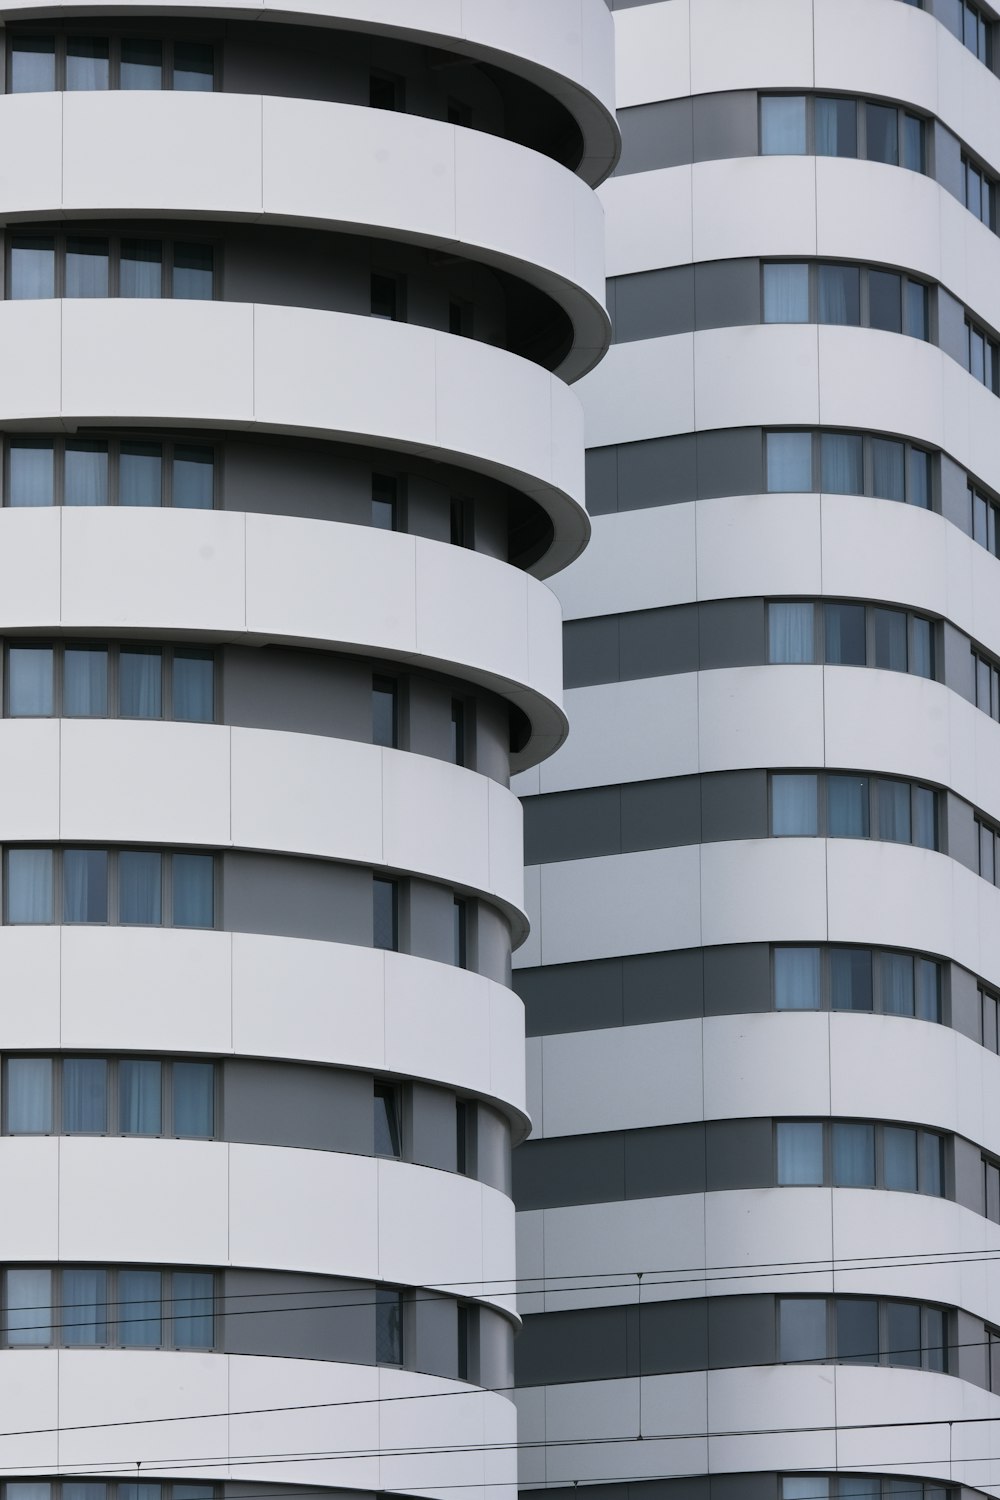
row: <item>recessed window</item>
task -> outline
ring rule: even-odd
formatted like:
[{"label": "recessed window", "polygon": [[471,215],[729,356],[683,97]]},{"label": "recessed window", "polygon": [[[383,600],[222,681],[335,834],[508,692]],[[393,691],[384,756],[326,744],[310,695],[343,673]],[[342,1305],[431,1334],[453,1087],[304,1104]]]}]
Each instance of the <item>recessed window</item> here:
[{"label": "recessed window", "polygon": [[807,148],[806,111],[806,98],[800,95],[762,96],[760,103],[761,155],[805,155]]},{"label": "recessed window", "polygon": [[9,1268],[4,1274],[4,1341],[8,1347],[46,1346],[93,1347],[154,1347],[212,1349],[215,1343],[215,1275],[208,1271],[59,1266],[55,1268]]},{"label": "recessed window", "polygon": [[469,947],[469,904],[464,898],[455,898],[453,904],[453,963],[456,967],[464,969],[468,967]]},{"label": "recessed window", "polygon": [[898,439],[858,433],[791,431],[770,431],[765,434],[765,482],[768,493],[809,492],[819,489],[827,493],[859,494],[909,503],[925,509],[931,506],[931,456],[927,451]]},{"label": "recessed window", "polygon": [[939,1308],[910,1302],[860,1297],[777,1297],[778,1360],[789,1363],[833,1361],[898,1366],[944,1371],[947,1367],[944,1311]]},{"label": "recessed window", "polygon": [[398,701],[398,687],[395,679],[374,677],[372,689],[372,742],[377,745],[394,748],[399,746]]},{"label": "recessed window", "polygon": [[405,317],[403,306],[402,287],[398,277],[381,274],[372,274],[370,281],[370,315],[374,318],[391,321],[403,321]]},{"label": "recessed window", "polygon": [[400,1366],[403,1362],[403,1309],[402,1292],[392,1288],[378,1287],[375,1294],[376,1302],[375,1308],[376,1320],[375,1361],[379,1364]]},{"label": "recessed window", "polygon": [[[936,795],[931,788],[890,778],[874,778],[842,772],[828,772],[823,775],[806,773],[771,773],[770,780],[772,836],[812,836],[860,838],[879,837],[930,849],[937,848]],[[903,837],[908,817],[909,839]]]},{"label": "recessed window", "polygon": [[212,723],[215,719],[215,653],[196,649],[155,647],[147,649],[83,643],[10,645],[6,650],[6,712],[9,717],[92,717],[171,718],[182,721]]},{"label": "recessed window", "polygon": [[806,323],[810,320],[809,265],[804,263],[766,263],[763,267],[763,323]]},{"label": "recessed window", "polygon": [[5,921],[11,925],[68,924],[170,925],[175,927],[212,928],[215,924],[215,857],[210,854],[61,847],[47,848],[13,846],[6,849]]},{"label": "recessed window", "polygon": [[401,529],[399,517],[399,483],[395,476],[372,474],[371,509],[372,524],[375,528],[392,531]]},{"label": "recessed window", "polygon": [[389,951],[397,951],[399,946],[398,895],[398,881],[376,877],[373,880],[373,944],[376,948]]},{"label": "recessed window", "polygon": [[810,1010],[829,1009],[851,1012],[876,1012],[940,1023],[942,1016],[942,971],[938,961],[907,953],[836,946],[779,946],[772,949],[772,985],[776,1010]]},{"label": "recessed window", "polygon": [[369,104],[371,108],[398,112],[404,110],[404,84],[401,78],[395,75],[374,71],[370,76],[369,95]]},{"label": "recessed window", "polygon": [[215,251],[211,245],[178,241],[140,240],[132,237],[53,234],[55,235],[14,235],[10,243],[7,297],[12,300],[122,296],[170,297],[174,299],[211,300],[215,293]]},{"label": "recessed window", "polygon": [[212,447],[166,442],[10,438],[7,442],[5,504],[19,508],[34,508],[54,505],[99,506],[111,504],[144,507],[171,506],[182,509],[212,509],[215,503],[215,453]]},{"label": "recessed window", "polygon": [[402,1152],[398,1093],[394,1086],[377,1084],[374,1085],[373,1146],[375,1156],[400,1159]]}]

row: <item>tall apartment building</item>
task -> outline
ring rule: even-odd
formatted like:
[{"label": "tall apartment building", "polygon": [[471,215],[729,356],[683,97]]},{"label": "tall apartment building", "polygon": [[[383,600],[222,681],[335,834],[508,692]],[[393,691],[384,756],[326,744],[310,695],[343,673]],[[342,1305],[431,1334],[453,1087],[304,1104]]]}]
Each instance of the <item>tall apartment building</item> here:
[{"label": "tall apartment building", "polygon": [[996,529],[1000,496],[999,53],[995,10],[974,0],[619,0],[615,8],[622,163],[604,190],[614,348],[582,388],[588,423],[591,548],[555,585],[566,608],[567,748],[523,778],[532,934],[515,980],[527,1003],[532,1139],[514,1155],[525,1326],[516,1346],[525,1490],[593,1485],[600,1500],[950,1500],[1000,1492],[1000,891],[1000,566]]},{"label": "tall apartment building", "polygon": [[4,248],[0,327],[0,634],[2,638],[0,1016],[0,1497],[4,1500],[200,1500],[326,1492],[498,1497],[515,1491],[513,1232],[509,1145],[526,1131],[522,1005],[509,989],[511,948],[524,937],[521,809],[507,782],[562,741],[559,606],[541,580],[573,559],[586,540],[582,409],[570,386],[607,348],[601,210],[593,189],[616,161],[610,12],[597,0],[323,0],[308,6],[14,3],[3,8],[0,203]]}]

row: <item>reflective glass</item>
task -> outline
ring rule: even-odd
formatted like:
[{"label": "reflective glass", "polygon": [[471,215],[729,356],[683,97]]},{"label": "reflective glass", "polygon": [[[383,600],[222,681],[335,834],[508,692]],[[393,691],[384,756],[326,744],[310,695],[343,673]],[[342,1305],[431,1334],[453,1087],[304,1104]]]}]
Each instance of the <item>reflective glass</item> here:
[{"label": "reflective glass", "polygon": [[898,333],[902,332],[902,279],[899,274],[871,269],[868,274],[869,304],[869,324],[871,328]]},{"label": "reflective glass", "polygon": [[814,633],[815,606],[810,602],[776,602],[768,605],[769,662],[781,664],[798,663],[811,663],[815,660]]},{"label": "reflective glass", "polygon": [[147,718],[160,718],[162,713],[162,659],[159,650],[123,649],[119,652],[119,711],[122,717]]},{"label": "reflective glass", "polygon": [[173,662],[172,685],[172,715],[174,719],[191,722],[214,722],[214,658],[211,653],[175,651]]},{"label": "reflective glass", "polygon": [[908,112],[903,114],[903,157],[902,164],[904,168],[918,172],[925,171],[924,121]]},{"label": "reflective glass", "polygon": [[52,443],[26,440],[9,443],[9,488],[6,503],[12,507],[46,507],[54,504],[54,452]]},{"label": "reflective glass", "polygon": [[792,1362],[821,1361],[828,1357],[827,1323],[827,1305],[824,1298],[778,1298],[779,1330],[779,1361]]},{"label": "reflective glass", "polygon": [[54,687],[53,682],[54,654],[51,647],[10,646],[7,657],[7,680],[8,714],[12,717],[51,716],[54,711]]},{"label": "reflective glass", "polygon": [[807,323],[809,319],[809,265],[794,263],[776,263],[763,266],[763,323]]},{"label": "reflective glass", "polygon": [[807,493],[813,490],[812,469],[812,434],[808,432],[771,432],[766,435],[766,448],[767,490],[771,493],[801,492]]},{"label": "reflective glass", "polygon": [[214,505],[214,454],[212,449],[177,445],[174,450],[171,499],[173,508],[212,509]]},{"label": "reflective glass", "polygon": [[774,970],[775,1008],[781,1010],[819,1010],[821,1003],[820,972],[820,950],[815,947],[775,947],[773,955]]},{"label": "reflective glass", "polygon": [[820,446],[821,458],[821,489],[827,493],[859,495],[864,494],[862,441],[859,434],[822,433]]},{"label": "reflective glass", "polygon": [[823,1125],[817,1122],[779,1122],[776,1127],[777,1147],[777,1185],[822,1185],[824,1178],[823,1149]]},{"label": "reflective glass", "polygon": [[50,923],[54,920],[53,883],[53,851],[45,848],[11,848],[7,855],[7,889],[6,893],[7,921],[12,924]]},{"label": "reflective glass", "polygon": [[[912,958],[909,954],[884,952],[880,958],[881,1008],[884,1013],[901,1016],[913,1016],[915,1004],[914,993],[914,966]],[[881,800],[880,796],[880,821],[881,817]]]},{"label": "reflective glass", "polygon": [[982,176],[971,164],[967,162],[965,183],[966,191],[966,206],[977,218],[981,218],[982,208]]},{"label": "reflective glass", "polygon": [[914,1304],[899,1302],[887,1302],[886,1307],[886,1362],[890,1364],[916,1367],[920,1367],[920,1308]]},{"label": "reflective glass", "polygon": [[855,266],[821,264],[818,268],[818,299],[817,310],[818,322],[822,324],[846,326],[860,326],[860,269]]},{"label": "reflective glass", "polygon": [[123,39],[121,45],[120,88],[131,90],[159,90],[162,86],[162,50],[160,41],[145,39]]},{"label": "reflective glass", "polygon": [[[145,1270],[123,1270],[118,1273],[118,1343],[123,1347],[155,1347],[161,1343],[161,1272]],[[118,1485],[118,1493],[121,1500],[122,1485]]]},{"label": "reflective glass", "polygon": [[396,529],[397,509],[397,481],[390,476],[372,475],[372,525],[379,529],[392,530]]},{"label": "reflective glass", "polygon": [[917,1132],[911,1128],[887,1125],[882,1130],[884,1186],[891,1190],[916,1192],[918,1183],[917,1164]]},{"label": "reflective glass", "polygon": [[903,443],[875,437],[872,441],[872,492],[875,497],[904,502],[906,498],[905,481],[905,447]]},{"label": "reflective glass", "polygon": [[927,288],[923,284],[909,280],[906,284],[905,301],[906,315],[904,332],[909,336],[924,340],[928,339],[928,309]]},{"label": "reflective glass", "polygon": [[119,504],[129,506],[156,507],[161,504],[161,447],[157,444],[123,443],[120,452],[119,477]]},{"label": "reflective glass", "polygon": [[824,609],[825,660],[830,664],[865,666],[867,657],[865,609],[863,605],[827,603]]},{"label": "reflective glass", "polygon": [[402,1364],[402,1316],[401,1293],[380,1286],[376,1291],[376,1364]]},{"label": "reflective glass", "polygon": [[212,1273],[174,1271],[172,1277],[173,1311],[173,1342],[176,1347],[210,1348],[214,1342],[214,1289]]},{"label": "reflective glass", "polygon": [[108,709],[108,654],[105,648],[66,647],[63,658],[63,700],[62,711],[65,716],[106,716]]},{"label": "reflective glass", "polygon": [[898,166],[898,114],[895,108],[878,104],[869,103],[865,106],[867,147],[866,154],[868,160]]},{"label": "reflective glass", "polygon": [[71,1346],[94,1346],[107,1343],[107,1271],[96,1268],[66,1268],[62,1270],[61,1343]]},{"label": "reflective glass", "polygon": [[160,1485],[154,1482],[126,1483],[119,1482],[117,1486],[117,1500],[162,1500],[162,1493]]},{"label": "reflective glass", "polygon": [[15,35],[11,39],[10,47],[11,93],[53,91],[55,87],[55,42],[52,36]]},{"label": "reflective glass", "polygon": [[[50,1481],[7,1481],[4,1486],[6,1500],[51,1500],[52,1487]],[[71,1496],[67,1492],[79,1487],[64,1481],[61,1485],[63,1500],[77,1500],[77,1497]],[[96,1487],[104,1490],[105,1486],[101,1485]]]},{"label": "reflective glass", "polygon": [[776,774],[771,777],[771,831],[774,836],[815,836],[818,832],[818,783],[816,775],[786,774]]},{"label": "reflective glass", "polygon": [[212,1063],[174,1061],[172,1068],[173,1135],[207,1140],[214,1135],[214,1105],[215,1071]]},{"label": "reflective glass", "polygon": [[211,246],[179,242],[174,245],[172,296],[176,299],[201,300],[211,300],[214,294],[213,251]]},{"label": "reflective glass", "polygon": [[393,951],[398,948],[397,913],[397,887],[394,881],[375,878],[373,882],[373,943],[376,948]]},{"label": "reflective glass", "polygon": [[119,283],[119,293],[122,297],[137,298],[158,298],[162,296],[162,247],[158,241],[126,238],[121,241]]},{"label": "reflective glass", "polygon": [[175,42],[173,52],[173,89],[180,91],[212,91],[214,87],[214,50],[211,45],[187,42]]},{"label": "reflective glass", "polygon": [[784,96],[764,96],[760,100],[761,122],[761,154],[806,154],[806,101],[804,96]]},{"label": "reflective glass", "polygon": [[985,824],[979,823],[979,874],[988,881],[993,882],[995,870],[994,851],[994,836],[992,828]]},{"label": "reflective glass", "polygon": [[969,368],[972,376],[983,384],[986,379],[986,345],[982,334],[970,327],[969,332]]},{"label": "reflective glass", "polygon": [[827,833],[829,837],[867,838],[869,834],[869,783],[867,777],[830,774],[827,778]]},{"label": "reflective glass", "polygon": [[832,1155],[833,1185],[844,1187],[875,1187],[875,1133],[873,1125],[859,1122],[834,1122],[832,1129]]},{"label": "reflective glass", "polygon": [[937,849],[936,813],[936,801],[934,792],[928,788],[914,787],[912,791],[912,835],[911,842],[916,846],[929,849]]},{"label": "reflective glass", "polygon": [[119,922],[125,925],[159,925],[162,919],[161,881],[162,857],[157,852],[124,850],[118,855]]},{"label": "reflective glass", "polygon": [[941,1196],[943,1192],[943,1167],[942,1163],[943,1145],[941,1138],[930,1132],[921,1131],[919,1137],[920,1171],[920,1191],[933,1196]]},{"label": "reflective glass", "polygon": [[52,1108],[53,1100],[53,1066],[50,1058],[14,1058],[8,1058],[6,1073],[6,1111],[7,1129],[9,1133],[50,1133],[53,1128]]},{"label": "reflective glass", "polygon": [[383,1157],[398,1158],[401,1154],[401,1143],[396,1091],[392,1086],[375,1085],[373,1099],[373,1127],[374,1155]]},{"label": "reflective glass", "polygon": [[988,546],[988,513],[989,507],[985,497],[975,492],[970,488],[968,492],[971,499],[973,523],[973,538],[979,545]]},{"label": "reflective glass", "polygon": [[816,155],[849,158],[857,158],[857,104],[855,100],[835,97],[817,97],[815,106]]},{"label": "reflective glass", "polygon": [[801,1476],[786,1476],[782,1479],[781,1500],[827,1500],[830,1495],[830,1481],[826,1477],[809,1474]]},{"label": "reflective glass", "polygon": [[878,812],[878,836],[881,840],[906,844],[911,843],[911,807],[910,788],[908,783],[880,778],[877,782]]},{"label": "reflective glass", "polygon": [[870,950],[837,947],[830,950],[831,1007],[836,1010],[870,1012],[873,1008],[872,958]]},{"label": "reflective glass", "polygon": [[67,848],[63,855],[63,905],[62,920],[66,923],[106,923],[108,919],[108,856],[105,850]]},{"label": "reflective glass", "polygon": [[878,1304],[874,1299],[860,1298],[837,1298],[835,1304],[836,1338],[836,1358],[841,1362],[860,1364],[877,1364],[879,1355],[878,1318]]},{"label": "reflective glass", "polygon": [[54,242],[51,237],[17,237],[12,242],[10,260],[10,280],[9,297],[13,300],[48,298],[55,296],[55,259]]},{"label": "reflective glass", "polygon": [[893,609],[878,607],[873,610],[874,640],[874,663],[877,668],[901,672],[907,672],[907,620],[905,612]]},{"label": "reflective glass", "polygon": [[939,964],[932,960],[917,958],[915,962],[915,1010],[917,1018],[931,1022],[941,1022],[941,972]]},{"label": "reflective glass", "polygon": [[46,1345],[52,1343],[52,1272],[46,1269],[19,1269],[6,1271],[6,1339],[11,1346]]},{"label": "reflective glass", "polygon": [[909,669],[912,674],[930,679],[934,675],[933,630],[930,620],[916,618],[910,621],[911,639],[911,647]]},{"label": "reflective glass", "polygon": [[107,1129],[107,1063],[104,1058],[64,1058],[62,1069],[62,1133],[104,1133]]},{"label": "reflective glass", "polygon": [[947,1366],[947,1353],[945,1341],[945,1316],[942,1309],[929,1307],[924,1309],[923,1348],[922,1364],[924,1368],[934,1371],[944,1371]]},{"label": "reflective glass", "polygon": [[107,38],[91,37],[75,37],[69,36],[66,46],[66,89],[90,91],[109,89],[109,47]]},{"label": "reflective glass", "polygon": [[122,1134],[154,1136],[161,1134],[161,1063],[155,1060],[126,1058],[119,1061],[118,1068],[119,1096],[119,1129]]},{"label": "reflective glass", "polygon": [[106,443],[77,440],[67,441],[64,463],[64,491],[63,504],[71,506],[102,506],[108,504],[108,448]]},{"label": "reflective glass", "polygon": [[213,856],[175,853],[172,858],[173,912],[173,926],[211,929],[214,925],[214,874],[215,864]]},{"label": "reflective glass", "polygon": [[108,241],[104,239],[68,237],[66,244],[65,269],[65,296],[71,298],[107,297],[109,288],[109,264]]}]

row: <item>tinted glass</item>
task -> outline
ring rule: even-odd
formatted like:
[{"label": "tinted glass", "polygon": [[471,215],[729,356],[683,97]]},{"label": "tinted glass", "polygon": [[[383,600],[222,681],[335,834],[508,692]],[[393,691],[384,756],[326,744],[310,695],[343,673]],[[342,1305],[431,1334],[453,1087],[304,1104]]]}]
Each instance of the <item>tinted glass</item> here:
[{"label": "tinted glass", "polygon": [[860,435],[849,434],[823,433],[821,437],[821,488],[824,492],[858,495],[864,494],[862,441]]},{"label": "tinted glass", "polygon": [[806,154],[806,101],[804,96],[766,96],[760,100],[761,128],[761,154]]},{"label": "tinted glass", "polygon": [[127,506],[156,507],[161,504],[161,447],[157,444],[121,443],[119,477],[119,504]]},{"label": "tinted glass", "polygon": [[376,878],[373,882],[373,946],[385,950],[395,950],[398,946],[397,923],[397,888],[395,882]]},{"label": "tinted glass", "polygon": [[95,1346],[107,1343],[107,1272],[96,1268],[65,1268],[62,1273],[61,1342],[71,1346]]},{"label": "tinted glass", "polygon": [[790,1362],[820,1361],[827,1358],[827,1307],[825,1299],[801,1298],[778,1298],[779,1327],[779,1360]]},{"label": "tinted glass", "polygon": [[933,1371],[944,1371],[948,1364],[945,1337],[945,1315],[942,1309],[927,1307],[923,1313],[923,1367]]},{"label": "tinted glass", "polygon": [[907,783],[884,779],[877,782],[878,808],[878,836],[881,840],[907,844],[911,842],[910,788]]},{"label": "tinted glass", "polygon": [[380,529],[392,530],[396,529],[397,502],[397,483],[391,476],[372,475],[372,525]]},{"label": "tinted glass", "polygon": [[173,1133],[178,1136],[210,1139],[214,1134],[215,1069],[211,1063],[189,1062],[174,1062],[172,1070],[173,1096]]},{"label": "tinted glass", "polygon": [[857,154],[857,103],[852,99],[817,97],[815,104],[816,155],[855,158]]},{"label": "tinted glass", "polygon": [[920,1168],[920,1190],[928,1195],[941,1196],[943,1192],[943,1143],[941,1138],[929,1132],[921,1131],[919,1138]]},{"label": "tinted glass", "polygon": [[809,492],[813,489],[812,470],[812,434],[808,432],[771,432],[766,435],[766,448],[767,490],[772,493],[779,492]]},{"label": "tinted glass", "polygon": [[18,1058],[8,1058],[6,1070],[6,1124],[9,1133],[49,1133],[53,1128],[52,1108],[53,1100],[53,1066],[50,1058]]},{"label": "tinted glass", "polygon": [[860,271],[858,267],[838,265],[819,265],[818,270],[818,293],[817,314],[819,323],[846,326],[860,326]]},{"label": "tinted glass", "polygon": [[777,1181],[779,1186],[796,1185],[821,1185],[824,1180],[823,1145],[823,1125],[818,1122],[779,1122],[776,1127],[777,1147]]},{"label": "tinted glass", "polygon": [[894,165],[898,165],[898,116],[896,108],[870,103],[865,106],[867,149],[866,154],[868,160]]},{"label": "tinted glass", "polygon": [[214,858],[210,855],[200,855],[175,853],[172,858],[173,908],[173,926],[211,929],[214,925]]},{"label": "tinted glass", "polygon": [[775,947],[773,955],[775,1008],[781,1010],[819,1010],[821,1002],[820,975],[820,949],[813,947]]},{"label": "tinted glass", "polygon": [[66,243],[65,270],[65,295],[72,298],[107,297],[109,288],[109,264],[108,243],[107,239],[78,238],[70,236]]},{"label": "tinted glass", "polygon": [[125,850],[118,855],[119,921],[125,925],[159,925],[162,919],[161,878],[162,858],[158,852]]},{"label": "tinted glass", "polygon": [[837,1298],[835,1306],[837,1361],[853,1363],[877,1364],[879,1355],[878,1322],[878,1303],[872,1299],[858,1298]]},{"label": "tinted glass", "polygon": [[922,848],[937,849],[936,813],[936,801],[934,791],[915,786],[912,790],[912,843]]},{"label": "tinted glass", "polygon": [[13,36],[10,45],[10,85],[12,93],[51,91],[55,89],[55,47],[54,38],[50,36],[22,36]]},{"label": "tinted glass", "polygon": [[109,51],[107,38],[94,37],[70,37],[66,41],[66,90],[106,90],[109,86]]},{"label": "tinted glass", "polygon": [[108,919],[108,856],[105,850],[83,849],[65,849],[63,855],[63,922],[68,923],[106,923]]},{"label": "tinted glass", "polygon": [[7,1342],[12,1345],[45,1345],[52,1342],[52,1292],[51,1271],[43,1269],[16,1269],[7,1271],[5,1279],[5,1316]]},{"label": "tinted glass", "polygon": [[159,90],[162,86],[162,49],[159,41],[143,39],[123,39],[121,48],[120,85],[122,89],[139,90]]},{"label": "tinted glass", "polygon": [[920,1310],[918,1306],[908,1303],[888,1302],[886,1306],[886,1357],[889,1364],[920,1367]]},{"label": "tinted glass", "polygon": [[213,722],[215,714],[214,701],[214,656],[210,653],[176,651],[173,660],[172,687],[172,710],[174,719],[191,722]]},{"label": "tinted glass", "polygon": [[51,923],[54,919],[53,884],[53,857],[51,849],[37,848],[14,848],[8,850],[6,893],[7,921],[12,924],[27,923]]},{"label": "tinted glass", "polygon": [[915,1003],[916,1016],[920,1019],[931,1022],[939,1022],[941,1018],[941,966],[932,960],[916,959],[914,971]]},{"label": "tinted glass", "polygon": [[402,1364],[402,1318],[401,1293],[380,1287],[376,1291],[376,1363],[398,1365]]},{"label": "tinted glass", "polygon": [[924,123],[921,119],[906,112],[903,117],[903,166],[910,170],[921,172],[925,171]]},{"label": "tinted glass", "polygon": [[910,955],[898,953],[883,953],[880,960],[881,1008],[885,1013],[902,1016],[912,1016],[914,1012],[914,963]]},{"label": "tinted glass", "polygon": [[66,647],[63,657],[63,715],[68,716],[105,716],[108,709],[108,654],[104,648]]},{"label": "tinted glass", "polygon": [[771,831],[774,836],[815,836],[818,832],[818,781],[815,775],[793,775],[777,774],[771,777]]},{"label": "tinted glass", "polygon": [[121,1270],[118,1275],[118,1343],[124,1347],[155,1347],[161,1343],[161,1272],[146,1270]]},{"label": "tinted glass", "polygon": [[211,246],[189,243],[176,243],[174,247],[172,293],[174,298],[192,300],[211,300],[214,294],[213,251]]},{"label": "tinted glass", "polygon": [[933,628],[930,621],[920,618],[916,618],[910,621],[911,643],[909,669],[911,673],[927,678],[932,678],[934,673]]},{"label": "tinted glass", "polygon": [[397,689],[393,682],[383,679],[374,679],[372,694],[372,743],[388,747],[395,747],[397,743]]},{"label": "tinted glass", "polygon": [[174,90],[199,91],[212,91],[214,87],[214,50],[210,44],[175,42],[173,52],[173,86]]},{"label": "tinted glass", "polygon": [[869,323],[872,328],[898,333],[902,331],[902,277],[898,274],[871,269],[868,275],[869,303]]},{"label": "tinted glass", "polygon": [[123,1058],[118,1065],[119,1101],[119,1130],[124,1134],[154,1136],[161,1134],[162,1122],[161,1097],[161,1064],[155,1060]]},{"label": "tinted glass", "polygon": [[828,775],[827,780],[827,833],[829,837],[867,838],[869,834],[869,778],[849,775]]},{"label": "tinted glass", "polygon": [[807,323],[809,319],[809,269],[807,265],[794,263],[765,264],[763,268],[763,323]]},{"label": "tinted glass", "polygon": [[931,503],[930,454],[918,449],[911,449],[909,455],[909,480],[910,484],[909,503],[928,509]]},{"label": "tinted glass", "polygon": [[212,509],[214,505],[214,455],[211,449],[179,445],[174,450],[172,495],[171,500],[174,508]]},{"label": "tinted glass", "polygon": [[162,296],[162,247],[158,241],[124,238],[121,242],[119,294],[124,297],[155,298]]},{"label": "tinted glass", "polygon": [[390,1086],[376,1085],[374,1089],[373,1130],[374,1154],[378,1156],[397,1158],[401,1155],[401,1146],[396,1091]]},{"label": "tinted glass", "polygon": [[836,1010],[870,1012],[873,1008],[872,961],[870,949],[838,948],[830,949],[831,1006]]},{"label": "tinted glass", "polygon": [[107,1062],[100,1058],[64,1058],[62,1070],[62,1128],[65,1133],[104,1133],[107,1129]]},{"label": "tinted glass", "polygon": [[905,447],[903,443],[875,437],[872,441],[872,494],[877,497],[902,502],[906,499],[905,482]]},{"label": "tinted glass", "polygon": [[211,1273],[174,1271],[172,1277],[173,1309],[173,1342],[178,1347],[210,1348],[214,1342],[213,1279]]},{"label": "tinted glass", "polygon": [[873,610],[874,639],[874,665],[882,669],[903,672],[907,671],[907,618],[903,611],[880,607]]},{"label": "tinted glass", "polygon": [[38,507],[51,506],[54,502],[54,451],[51,443],[39,443],[29,440],[9,443],[9,481],[7,504],[13,507]]},{"label": "tinted glass", "polygon": [[925,341],[928,337],[927,289],[923,284],[908,280],[906,284],[905,300],[906,312],[904,332],[908,335]]},{"label": "tinted glass", "polygon": [[811,602],[778,602],[768,605],[768,659],[771,664],[810,663],[815,660],[814,631],[815,608]]},{"label": "tinted glass", "polygon": [[108,449],[106,443],[74,440],[66,444],[64,464],[64,505],[104,506],[108,504]]},{"label": "tinted glass", "polygon": [[51,647],[19,647],[11,646],[7,658],[7,682],[8,712],[10,716],[50,716],[54,710],[54,690],[53,681],[54,653]]},{"label": "tinted glass", "polygon": [[55,256],[53,239],[44,237],[17,237],[12,242],[10,261],[10,283],[9,296],[12,300],[50,298],[55,295]]},{"label": "tinted glass", "polygon": [[875,1133],[873,1125],[853,1122],[834,1122],[832,1129],[832,1155],[833,1185],[845,1187],[875,1187]]},{"label": "tinted glass", "polygon": [[145,651],[128,648],[119,652],[119,712],[123,717],[144,718],[160,718],[162,713],[162,654],[156,650]]},{"label": "tinted glass", "polygon": [[907,1127],[885,1126],[883,1130],[883,1169],[886,1188],[899,1191],[916,1191],[918,1182],[917,1161],[917,1132]]}]

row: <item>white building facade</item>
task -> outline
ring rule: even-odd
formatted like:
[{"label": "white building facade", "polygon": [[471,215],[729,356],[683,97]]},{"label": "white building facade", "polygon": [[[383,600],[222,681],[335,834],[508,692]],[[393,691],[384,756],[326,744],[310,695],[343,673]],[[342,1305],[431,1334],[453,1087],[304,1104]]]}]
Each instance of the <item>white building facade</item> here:
[{"label": "white building facade", "polygon": [[3,9],[0,348],[0,635],[2,639],[0,1017],[0,1299],[0,1480],[5,1500],[201,1500],[320,1492],[502,1497],[517,1485],[511,1351],[517,1323],[510,1149],[526,1130],[522,1004],[510,990],[511,951],[524,939],[522,818],[509,773],[533,767],[563,741],[559,606],[544,582],[586,544],[583,417],[571,386],[607,349],[600,182],[616,162],[610,15],[601,0],[324,0],[316,7],[138,4]]},{"label": "white building facade", "polygon": [[515,961],[527,1011],[531,1139],[514,1156],[524,1328],[516,1345],[524,1491],[594,1485],[601,1500],[950,1500],[1000,1492],[1000,1059],[998,1052],[1000,667],[997,175],[1000,105],[994,10],[956,0],[619,0],[614,9],[622,161],[604,188],[613,349],[585,384],[592,545],[554,585],[565,607],[567,747],[524,777],[530,939]]}]

